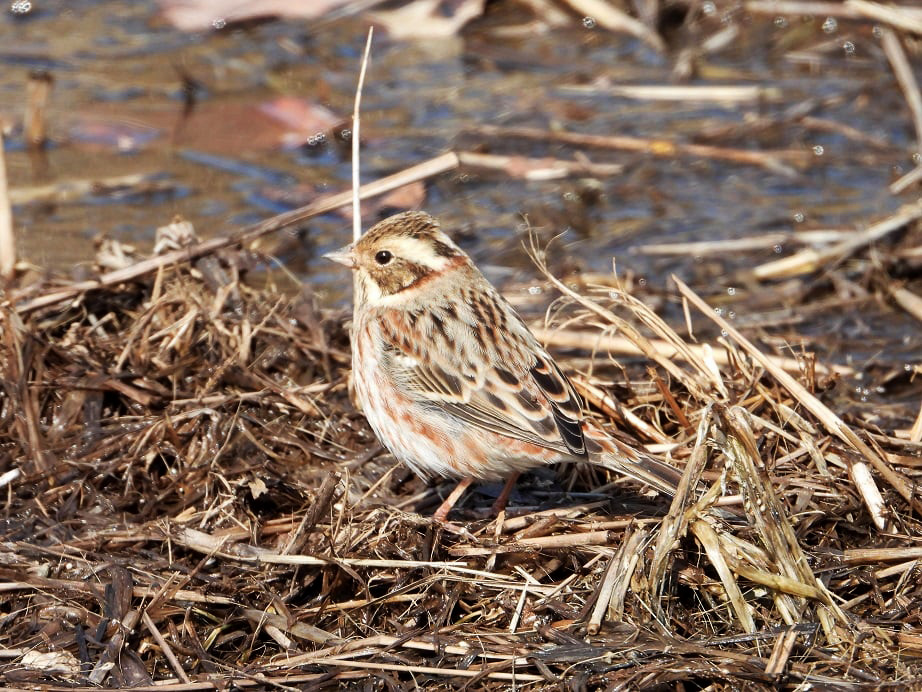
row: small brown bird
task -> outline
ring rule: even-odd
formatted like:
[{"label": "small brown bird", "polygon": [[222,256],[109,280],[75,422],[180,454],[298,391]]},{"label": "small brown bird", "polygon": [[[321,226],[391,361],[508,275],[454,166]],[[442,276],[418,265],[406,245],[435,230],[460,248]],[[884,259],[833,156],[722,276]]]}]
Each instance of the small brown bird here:
[{"label": "small brown bird", "polygon": [[373,430],[393,455],[422,477],[442,476],[461,479],[459,485],[434,515],[443,521],[456,500],[474,480],[514,479],[520,472],[537,466],[567,460],[583,460],[633,478],[671,495],[682,477],[678,470],[611,437],[584,416],[581,399],[565,375],[512,308],[478,270],[469,257],[443,233],[434,217],[422,212],[404,212],[378,223],[355,243],[325,256],[356,271],[352,362],[355,391]]}]

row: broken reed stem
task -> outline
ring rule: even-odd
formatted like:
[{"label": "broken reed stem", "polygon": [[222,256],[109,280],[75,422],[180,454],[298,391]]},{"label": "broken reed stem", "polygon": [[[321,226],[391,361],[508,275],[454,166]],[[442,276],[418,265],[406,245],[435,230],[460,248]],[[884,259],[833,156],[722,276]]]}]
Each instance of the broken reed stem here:
[{"label": "broken reed stem", "polygon": [[652,556],[648,563],[648,585],[649,601],[653,604],[654,613],[661,623],[670,621],[664,610],[665,581],[667,568],[680,539],[686,535],[692,512],[687,511],[688,506],[695,501],[693,490],[698,486],[707,462],[708,452],[708,432],[712,423],[712,406],[708,406],[700,420],[691,456],[666,516],[664,517],[655,541]]},{"label": "broken reed stem", "polygon": [[749,13],[769,14],[774,16],[787,14],[809,16],[833,17],[856,20],[869,19],[889,24],[898,29],[922,33],[922,10],[904,5],[896,7],[863,0],[847,0],[843,3],[818,0],[747,0],[744,5],[744,10]]},{"label": "broken reed stem", "polygon": [[805,248],[787,257],[762,264],[753,269],[753,276],[759,280],[786,278],[813,272],[834,261],[840,261],[860,249],[887,236],[922,217],[922,199],[902,206],[896,213],[872,225],[837,244],[821,249]]},{"label": "broken reed stem", "polygon": [[650,537],[650,531],[637,526],[633,531],[626,535],[616,558],[618,578],[608,600],[607,619],[616,622],[623,622],[627,591],[632,582],[633,576]]},{"label": "broken reed stem", "polygon": [[728,161],[735,163],[763,166],[773,171],[787,170],[789,165],[807,167],[817,158],[799,149],[754,151],[707,145],[691,144],[660,138],[647,138],[628,136],[605,136],[563,131],[550,131],[536,128],[483,125],[471,130],[485,136],[507,139],[515,138],[545,142],[552,142],[596,148],[639,152],[658,158],[676,158],[682,156]]},{"label": "broken reed stem", "polygon": [[902,43],[893,30],[887,28],[882,30],[882,45],[898,83],[905,96],[912,118],[916,135],[916,152],[922,151],[922,97],[911,66],[903,48]]},{"label": "broken reed stem", "polygon": [[167,659],[171,667],[184,684],[189,684],[192,682],[186,673],[178,659],[169,644],[165,639],[146,610],[141,613],[142,621]]},{"label": "broken reed stem", "polygon": [[8,190],[5,160],[3,134],[0,130],[0,277],[7,279],[11,278],[15,269],[16,256],[12,214]]},{"label": "broken reed stem", "polygon": [[909,440],[914,442],[918,442],[922,441],[922,403],[920,403],[920,409],[910,431]]},{"label": "broken reed stem", "polygon": [[362,234],[361,212],[359,191],[360,187],[360,114],[362,94],[366,72],[370,56],[370,52],[374,30],[373,26],[369,28],[354,99],[353,120],[351,150],[352,162],[352,195],[353,229],[353,242],[358,241]]},{"label": "broken reed stem", "polygon": [[917,165],[917,166],[893,182],[889,188],[891,193],[895,195],[899,194],[909,187],[922,180],[922,165]]},{"label": "broken reed stem", "polygon": [[690,523],[690,529],[704,549],[722,584],[740,627],[747,633],[754,633],[756,629],[752,609],[746,600],[737,582],[733,571],[724,558],[717,533],[707,518],[700,518]]},{"label": "broken reed stem", "polygon": [[847,0],[844,4],[846,10],[853,10],[857,12],[859,18],[865,18],[889,24],[897,29],[922,35],[922,11],[918,8],[914,8],[906,6],[896,7],[866,0]]},{"label": "broken reed stem", "polygon": [[609,31],[627,33],[646,42],[659,53],[664,54],[667,50],[666,44],[660,36],[646,25],[605,0],[562,0],[567,5],[576,13],[592,20]]},{"label": "broken reed stem", "polygon": [[47,121],[46,114],[49,98],[54,80],[51,74],[44,70],[36,70],[29,74],[26,90],[26,110],[23,123],[24,137],[28,147],[35,149],[43,148],[47,142]]}]

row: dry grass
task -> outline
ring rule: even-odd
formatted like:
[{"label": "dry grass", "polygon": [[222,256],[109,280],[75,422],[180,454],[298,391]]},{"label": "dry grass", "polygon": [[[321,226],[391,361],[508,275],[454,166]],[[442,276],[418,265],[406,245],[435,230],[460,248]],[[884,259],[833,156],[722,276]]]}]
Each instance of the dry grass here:
[{"label": "dry grass", "polygon": [[[3,524],[0,548],[0,674],[8,686],[80,687],[137,685],[176,690],[226,687],[331,687],[375,681],[380,687],[575,688],[699,685],[741,689],[811,686],[823,689],[921,684],[922,668],[919,495],[920,431],[896,433],[830,411],[816,365],[802,357],[803,372],[785,375],[783,353],[766,354],[724,322],[720,366],[706,345],[674,330],[616,280],[575,290],[547,275],[566,297],[567,338],[584,337],[587,350],[614,328],[650,360],[623,370],[598,351],[591,371],[576,375],[577,384],[634,444],[649,443],[686,469],[686,484],[671,505],[629,484],[580,467],[536,473],[522,483],[508,517],[489,518],[489,500],[472,492],[452,525],[429,520],[438,495],[383,453],[347,395],[348,342],[342,314],[322,314],[309,294],[293,298],[270,286],[256,290],[235,277],[236,255],[188,266],[161,266],[154,276],[85,293],[65,307],[34,309],[23,318],[6,304],[0,321],[4,396],[0,428]],[[680,284],[696,334],[709,326],[691,311],[702,299]],[[921,235],[917,227],[903,241],[910,247]]]}]

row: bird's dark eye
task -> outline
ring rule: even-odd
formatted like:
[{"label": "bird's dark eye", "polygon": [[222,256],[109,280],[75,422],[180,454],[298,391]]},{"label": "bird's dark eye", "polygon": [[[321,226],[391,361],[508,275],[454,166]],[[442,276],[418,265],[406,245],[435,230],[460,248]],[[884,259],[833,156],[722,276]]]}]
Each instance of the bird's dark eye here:
[{"label": "bird's dark eye", "polygon": [[391,252],[386,250],[382,250],[377,252],[375,256],[375,260],[378,264],[382,266],[388,264],[392,260],[393,256]]}]

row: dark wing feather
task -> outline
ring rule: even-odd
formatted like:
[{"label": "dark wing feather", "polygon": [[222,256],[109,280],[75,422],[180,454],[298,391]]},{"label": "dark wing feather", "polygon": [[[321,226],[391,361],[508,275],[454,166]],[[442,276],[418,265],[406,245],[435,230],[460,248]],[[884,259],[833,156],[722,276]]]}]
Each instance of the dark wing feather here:
[{"label": "dark wing feather", "polygon": [[548,398],[560,434],[570,452],[580,457],[587,454],[581,419],[581,400],[566,377],[546,353],[538,358],[538,364],[531,368],[529,372],[536,383]]}]

